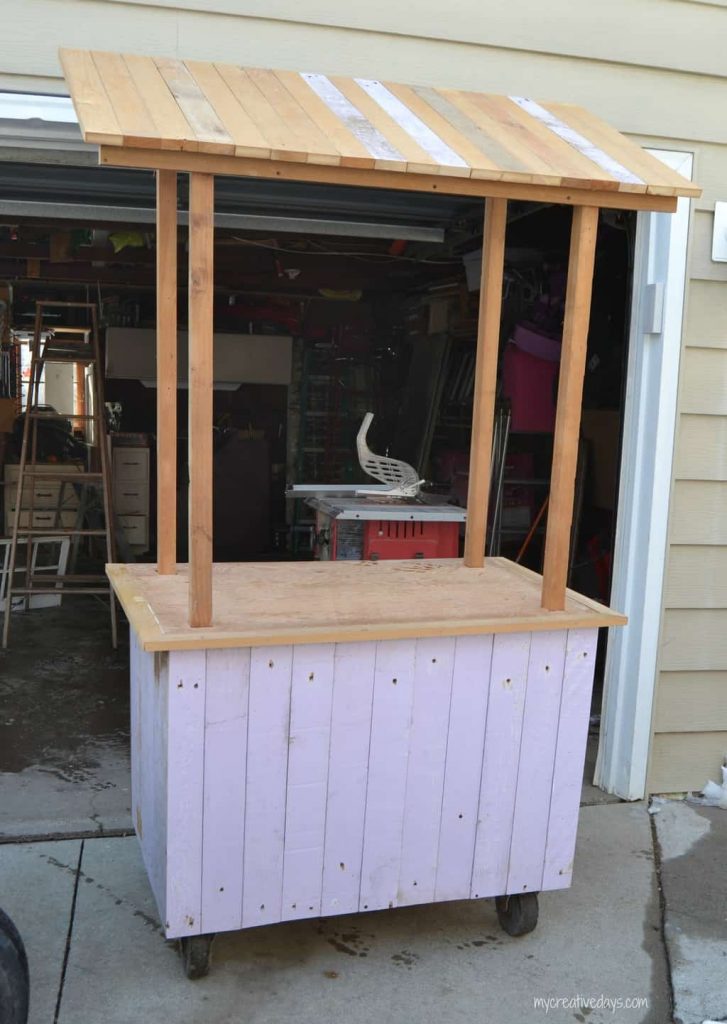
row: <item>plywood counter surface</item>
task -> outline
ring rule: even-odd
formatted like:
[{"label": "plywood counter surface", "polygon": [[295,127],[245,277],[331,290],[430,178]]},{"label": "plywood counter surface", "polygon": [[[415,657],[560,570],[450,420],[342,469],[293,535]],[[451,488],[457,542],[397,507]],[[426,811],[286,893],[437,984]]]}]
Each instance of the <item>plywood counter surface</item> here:
[{"label": "plywood counter surface", "polygon": [[108,564],[107,573],[142,648],[148,651],[250,647],[275,644],[295,644],[575,629],[626,624],[625,616],[569,590],[566,611],[546,612],[540,606],[541,576],[502,558],[491,558],[482,569],[465,568],[459,559],[357,562],[219,563],[214,566],[213,626],[196,629],[187,626],[188,566],[180,565],[175,576],[159,576],[152,564]]}]

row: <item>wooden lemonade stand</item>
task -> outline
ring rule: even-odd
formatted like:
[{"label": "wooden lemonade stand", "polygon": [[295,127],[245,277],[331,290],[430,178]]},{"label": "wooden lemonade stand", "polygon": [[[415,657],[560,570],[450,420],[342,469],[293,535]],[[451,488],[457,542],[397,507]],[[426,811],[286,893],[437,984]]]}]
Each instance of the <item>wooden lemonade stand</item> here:
[{"label": "wooden lemonade stand", "polygon": [[[132,813],[165,933],[180,940],[189,977],[206,972],[213,933],[291,920],[443,901],[496,897],[501,924],[513,935],[535,927],[538,892],[570,885],[598,628],[625,624],[624,616],[566,589],[581,404],[599,207],[673,212],[679,197],[700,191],[607,125],[577,107],[357,79],[102,53],[61,51],[63,66],[85,139],[100,145],[100,164],[157,171],[158,565],[108,565],[107,572],[131,625]],[[464,560],[218,564],[212,562],[213,175],[230,175],[482,197],[486,203],[466,540]],[[558,203],[574,207],[543,577],[501,558],[484,558],[508,199]],[[189,565],[176,564],[177,176],[189,173]]]}]

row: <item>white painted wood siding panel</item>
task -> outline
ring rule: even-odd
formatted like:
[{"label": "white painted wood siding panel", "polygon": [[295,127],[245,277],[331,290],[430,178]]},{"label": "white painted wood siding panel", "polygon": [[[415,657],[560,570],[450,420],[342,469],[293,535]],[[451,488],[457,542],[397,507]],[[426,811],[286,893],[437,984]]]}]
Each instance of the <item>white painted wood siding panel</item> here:
[{"label": "white painted wood siding panel", "polygon": [[300,645],[294,648],[292,675],[290,730],[288,757],[282,914],[287,920],[320,915],[325,838],[334,665],[334,644]]},{"label": "white painted wood siding panel", "polygon": [[571,882],[585,754],[597,644],[597,630],[573,630],[568,632],[564,674],[558,726],[558,732],[543,879],[543,889],[567,888]]},{"label": "white painted wood siding panel", "polygon": [[470,894],[482,772],[483,753],[490,682],[493,640],[492,636],[463,636],[457,638],[456,643],[446,759],[435,895],[435,900],[456,900],[468,898]]},{"label": "white painted wood siding panel", "polygon": [[547,836],[566,650],[566,632],[533,634],[528,668],[526,700],[517,776],[517,788],[506,890],[510,893],[541,890]]},{"label": "white painted wood siding panel", "polygon": [[455,638],[432,638],[416,640],[414,697],[407,773],[398,901],[407,904],[426,903],[434,900],[442,807],[444,779],[454,664]]},{"label": "white painted wood siding panel", "polygon": [[504,894],[506,890],[508,867],[515,802],[531,634],[496,635],[494,641],[478,820],[471,891],[474,898]]},{"label": "white painted wood siding panel", "polygon": [[285,813],[291,697],[292,647],[277,646],[266,648],[256,648],[251,651],[248,735],[248,743],[242,919],[243,928],[281,920],[285,826]]},{"label": "white painted wood siding panel", "polygon": [[323,874],[322,915],[342,913],[358,910],[366,801],[376,647],[375,643],[336,644],[328,780],[328,791]]},{"label": "white painted wood siding panel", "polygon": [[204,823],[202,869],[202,928],[205,933],[234,929],[241,927],[245,807],[250,655],[249,649],[237,650],[220,650],[206,651],[205,755],[204,760]]},{"label": "white painted wood siding panel", "polygon": [[364,839],[359,910],[383,909],[397,905],[399,874],[414,680],[415,640],[394,640],[377,642]]},{"label": "white painted wood siding panel", "polygon": [[201,930],[201,891],[202,869],[204,743],[206,664],[205,651],[169,652],[169,676],[167,692],[168,716],[168,737],[167,807],[168,819],[166,875],[166,929],[168,937],[199,934]]}]

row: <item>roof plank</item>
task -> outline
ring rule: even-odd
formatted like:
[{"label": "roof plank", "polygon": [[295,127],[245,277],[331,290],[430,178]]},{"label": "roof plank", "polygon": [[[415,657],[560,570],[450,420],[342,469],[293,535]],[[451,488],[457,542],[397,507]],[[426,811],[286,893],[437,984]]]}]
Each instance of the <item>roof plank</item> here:
[{"label": "roof plank", "polygon": [[[541,103],[524,96],[490,96],[477,92],[317,73],[246,68],[226,64],[63,49],[61,59],[85,140],[102,144],[106,163],[115,149],[130,151],[120,163],[126,166],[148,166],[152,152],[189,152],[189,161],[206,153],[232,162],[223,173],[233,173],[236,159],[242,176],[271,162],[271,176],[281,176],[283,164],[306,166],[305,180],[350,181],[353,174],[370,185],[399,178],[398,188],[487,195],[495,185],[499,194],[520,195],[528,185],[559,202],[570,202],[572,192],[597,195],[602,206],[663,209],[657,200],[701,194],[699,189],[610,126],[579,107],[562,103]],[[628,197],[645,197],[633,204]],[[184,158],[175,163],[182,170]]]},{"label": "roof plank", "polygon": [[199,147],[194,131],[185,117],[152,59],[135,55],[124,55],[124,61],[138,92],[144,99],[161,139],[160,148],[165,149],[182,149],[196,151]]},{"label": "roof plank", "polygon": [[90,52],[81,50],[63,49],[59,52],[63,70],[85,140],[89,142],[98,142],[107,145],[123,146],[123,135],[115,112]]},{"label": "roof plank", "polygon": [[182,61],[170,58],[155,58],[156,65],[186,119],[196,134],[199,151],[234,154],[235,149],[234,142],[199,86]]}]

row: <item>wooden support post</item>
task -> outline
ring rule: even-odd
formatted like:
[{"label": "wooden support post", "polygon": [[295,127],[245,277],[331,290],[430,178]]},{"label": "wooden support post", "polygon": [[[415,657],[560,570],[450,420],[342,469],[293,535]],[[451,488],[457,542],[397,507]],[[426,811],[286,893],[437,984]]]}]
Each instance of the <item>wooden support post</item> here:
[{"label": "wooden support post", "polygon": [[189,222],[189,534],[189,623],[191,627],[209,626],[212,620],[213,440],[213,231],[214,177],[209,173],[193,172],[190,177]]},{"label": "wooden support post", "polygon": [[156,173],[156,199],[157,203],[156,228],[157,314],[156,343],[157,378],[157,570],[159,574],[172,574],[176,573],[177,493],[177,223],[177,172],[159,169]]},{"label": "wooden support post", "polygon": [[507,212],[507,199],[488,198],[485,207],[482,267],[478,325],[472,432],[470,455],[467,519],[464,552],[464,564],[469,567],[483,567],[484,561],[490,482],[491,458],[495,405]]},{"label": "wooden support post", "polygon": [[543,570],[542,607],[548,610],[563,610],[565,606],[582,402],[598,219],[598,207],[575,207],[573,214],[559,383],[548,516]]}]

